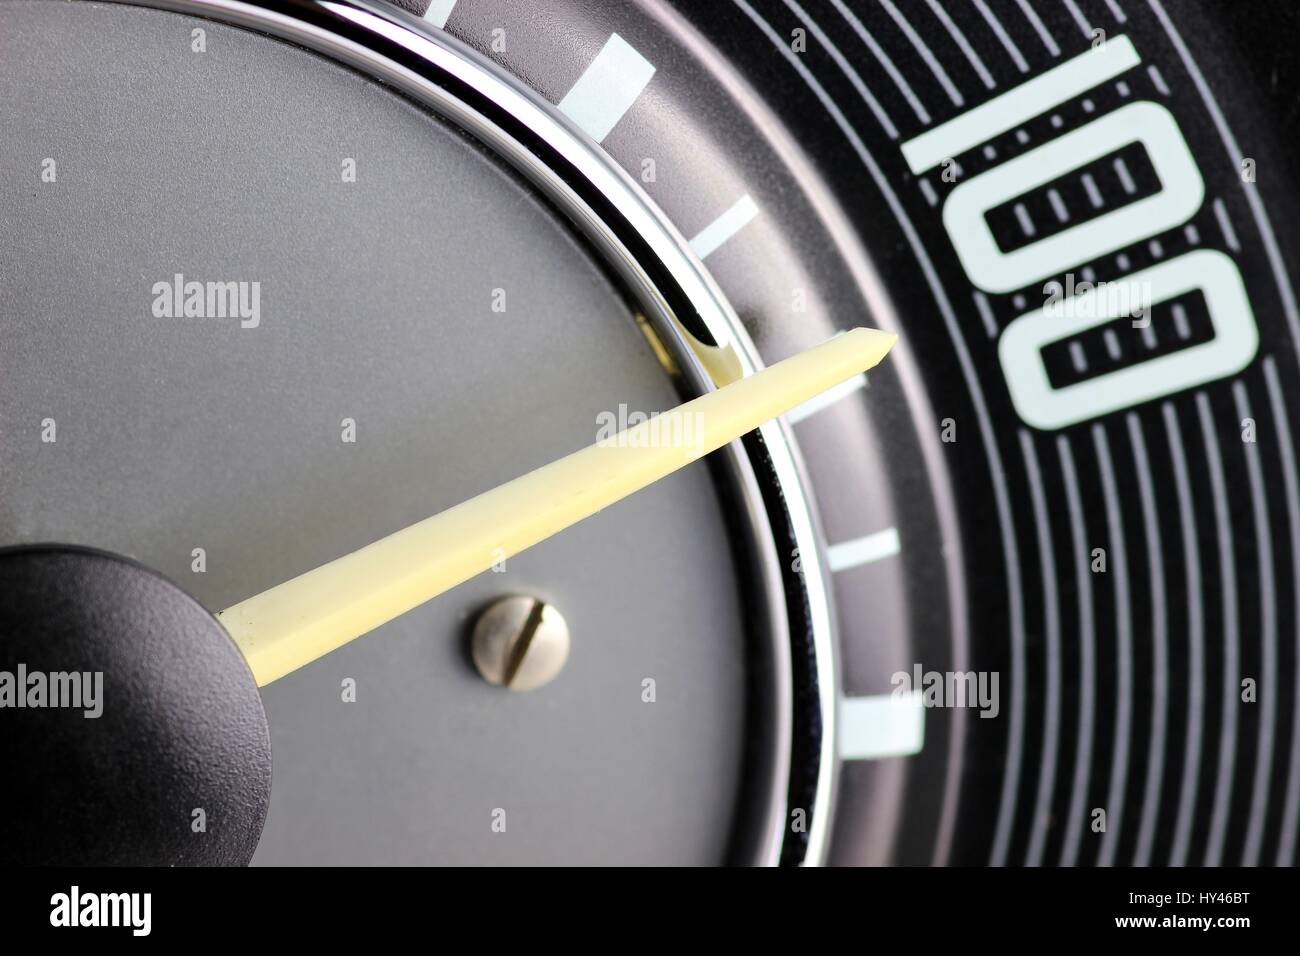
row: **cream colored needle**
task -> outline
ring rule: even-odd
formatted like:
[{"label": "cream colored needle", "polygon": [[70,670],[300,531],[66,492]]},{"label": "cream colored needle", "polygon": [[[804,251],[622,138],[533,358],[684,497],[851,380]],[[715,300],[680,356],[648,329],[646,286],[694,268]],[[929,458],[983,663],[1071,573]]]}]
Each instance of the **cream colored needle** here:
[{"label": "cream colored needle", "polygon": [[633,493],[834,386],[876,365],[896,342],[896,335],[860,327],[819,345],[493,489],[239,603],[217,615],[247,659],[258,685],[264,686]]}]

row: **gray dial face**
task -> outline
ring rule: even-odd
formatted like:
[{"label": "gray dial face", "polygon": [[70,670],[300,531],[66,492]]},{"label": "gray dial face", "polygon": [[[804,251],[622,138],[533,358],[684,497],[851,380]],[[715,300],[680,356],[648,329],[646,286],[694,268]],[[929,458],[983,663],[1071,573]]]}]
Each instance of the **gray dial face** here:
[{"label": "gray dial face", "polygon": [[[680,400],[617,288],[552,210],[466,136],[362,75],[278,41],[214,22],[132,7],[17,2],[0,8],[0,168],[32,172],[0,180],[0,319],[0,539],[5,544],[58,541],[116,550],[162,571],[216,611],[595,440],[601,412],[664,410]],[[701,462],[264,689],[275,759],[271,810],[255,863],[714,862],[725,857],[740,795],[746,727],[747,642],[741,580],[711,472]],[[543,688],[520,694],[491,685],[477,675],[466,645],[475,616],[492,599],[515,592],[544,598],[567,618],[573,647],[562,672]],[[241,283],[243,312],[185,316],[185,283]]]},{"label": "gray dial face", "polygon": [[[0,2],[0,547],[50,539],[121,551],[163,571],[215,611],[594,440],[600,414],[659,410],[709,381],[680,330],[729,346],[745,370],[778,361],[859,323],[900,333],[889,360],[692,468],[264,690],[275,746],[274,798],[257,862],[783,862],[1076,865],[1294,862],[1300,822],[1300,711],[1295,694],[1300,538],[1297,420],[1296,194],[1283,122],[1297,16],[1285,0],[1236,9],[1166,0],[1017,0],[1016,4],[653,0],[129,0],[181,12],[61,0]],[[565,617],[573,646],[553,680],[525,693],[502,690],[502,634],[472,639],[476,622],[523,614],[538,598]],[[1096,308],[1084,289],[1117,283],[1152,299],[1148,325]],[[1044,320],[1063,295],[1075,313],[1065,333]],[[204,292],[186,316],[187,282]]]}]

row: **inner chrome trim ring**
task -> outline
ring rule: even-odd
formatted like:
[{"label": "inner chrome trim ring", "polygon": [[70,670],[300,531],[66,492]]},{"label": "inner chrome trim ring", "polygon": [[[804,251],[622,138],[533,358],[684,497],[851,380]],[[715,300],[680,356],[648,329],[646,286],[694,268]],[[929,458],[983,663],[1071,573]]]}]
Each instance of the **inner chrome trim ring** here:
[{"label": "inner chrome trim ring", "polygon": [[[485,56],[398,8],[364,0],[292,0],[286,3],[231,0],[112,0],[123,4],[172,10],[241,26],[294,42],[380,80],[475,136],[558,206],[620,276],[677,360],[685,391],[699,393],[715,386],[679,329],[706,344],[730,348],[745,375],[764,365],[737,315],[685,239],[631,177],[555,107]],[[744,861],[766,864],[821,864],[826,858],[832,821],[836,770],[835,727],[837,682],[833,607],[820,527],[788,425],[775,420],[726,450],[727,473],[742,489],[744,517],[757,541],[770,543],[757,569],[767,605],[759,611],[780,639],[771,641],[771,745],[763,773],[772,783],[744,838],[734,851]],[[790,832],[791,810],[807,811],[807,832]],[[796,673],[814,685],[812,695],[795,692]],[[794,571],[793,550],[798,549],[802,571]]]}]

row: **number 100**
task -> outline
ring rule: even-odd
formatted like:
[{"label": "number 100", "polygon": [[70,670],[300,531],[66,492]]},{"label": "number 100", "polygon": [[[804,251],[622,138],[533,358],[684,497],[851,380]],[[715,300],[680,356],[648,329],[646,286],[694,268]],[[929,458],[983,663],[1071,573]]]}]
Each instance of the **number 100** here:
[{"label": "number 100", "polygon": [[[1204,181],[1173,114],[1158,104],[1138,100],[959,184],[947,197],[942,212],[945,228],[972,284],[990,293],[1006,293],[1027,287],[1186,223],[1200,210],[1205,196]],[[1213,250],[1194,250],[1122,279],[1149,291],[1153,303],[1200,290],[1204,296],[1214,330],[1213,339],[1059,388],[1050,385],[1043,357],[1044,347],[1122,317],[1093,291],[1015,318],[1005,329],[999,342],[1000,360],[1014,406],[1024,422],[1041,429],[1058,429],[1237,373],[1252,361],[1258,349],[1258,330],[1239,269],[1230,257]],[[1142,143],[1161,184],[1158,192],[1011,251],[1001,251],[985,218],[989,211],[1078,170],[1132,143]],[[904,153],[917,173],[946,146],[969,147],[977,134],[987,138],[990,123],[996,135],[1103,82],[1139,60],[1127,37],[1118,37],[903,145]]]}]

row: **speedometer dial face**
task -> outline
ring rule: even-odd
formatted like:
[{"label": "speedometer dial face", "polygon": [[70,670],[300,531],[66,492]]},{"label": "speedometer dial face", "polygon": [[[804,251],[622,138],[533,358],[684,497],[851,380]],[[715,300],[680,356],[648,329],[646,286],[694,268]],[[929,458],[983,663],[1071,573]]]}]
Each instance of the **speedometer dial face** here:
[{"label": "speedometer dial face", "polygon": [[[1300,469],[1299,334],[1287,138],[1250,65],[1215,9],[1157,0],[986,3],[754,0],[717,3],[471,0],[103,3],[11,0],[0,6],[0,548],[11,594],[29,586],[35,544],[97,549],[150,568],[217,617],[248,658],[260,688],[273,764],[266,820],[234,822],[164,798],[139,812],[200,845],[238,829],[254,864],[1292,864],[1300,821]],[[864,324],[900,335],[889,359],[578,524],[481,564],[483,572],[344,644],[264,679],[240,631],[239,603],[574,451]],[[0,722],[27,688],[16,598],[6,608]],[[18,862],[162,862],[125,837],[89,860],[12,851]],[[120,785],[90,749],[53,773],[84,788]],[[9,815],[0,845],[30,848],[30,822]],[[1266,4],[1284,35],[1295,14]],[[214,858],[186,848],[171,863]]]}]

